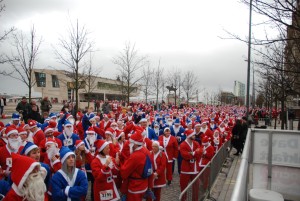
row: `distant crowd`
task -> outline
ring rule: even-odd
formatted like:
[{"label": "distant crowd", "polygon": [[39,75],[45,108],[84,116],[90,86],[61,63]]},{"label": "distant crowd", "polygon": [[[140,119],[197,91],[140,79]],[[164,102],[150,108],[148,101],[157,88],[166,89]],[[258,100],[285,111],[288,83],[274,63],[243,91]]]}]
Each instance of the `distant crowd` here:
[{"label": "distant crowd", "polygon": [[[230,141],[237,151],[235,155],[242,153],[244,141],[246,137],[248,127],[245,107],[231,106],[196,105],[192,107],[183,104],[178,108],[173,105],[161,104],[159,111],[154,109],[154,105],[141,102],[134,102],[125,107],[123,103],[118,101],[103,101],[100,108],[89,107],[75,113],[72,103],[65,103],[60,111],[52,111],[52,105],[46,96],[42,101],[40,107],[34,102],[28,103],[25,97],[18,104],[10,122],[6,125],[0,122],[0,193],[4,196],[4,200],[84,200],[88,197],[92,200],[122,200],[137,201],[142,199],[159,201],[161,197],[161,189],[172,184],[174,170],[180,174],[180,187],[182,192],[189,184],[209,162],[225,142]],[[193,195],[193,200],[199,200],[196,191]],[[251,113],[256,114],[259,109],[253,109]],[[88,188],[89,184],[92,193],[88,195]],[[177,170],[174,169],[177,162]]]}]

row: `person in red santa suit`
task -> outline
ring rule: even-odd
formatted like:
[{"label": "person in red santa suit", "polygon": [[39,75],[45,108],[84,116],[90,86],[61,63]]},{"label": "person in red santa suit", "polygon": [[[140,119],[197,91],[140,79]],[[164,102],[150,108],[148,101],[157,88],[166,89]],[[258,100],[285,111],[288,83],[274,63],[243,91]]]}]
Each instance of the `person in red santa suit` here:
[{"label": "person in red santa suit", "polygon": [[[152,149],[151,154],[154,159],[154,166],[153,170],[154,180],[153,192],[156,199],[154,200],[156,201],[160,201],[161,197],[161,189],[166,186],[166,168],[167,158],[165,154],[162,150],[163,149],[160,145],[160,142],[158,141],[153,141],[152,145]],[[151,201],[151,199],[147,197],[147,201]]]},{"label": "person in red santa suit", "polygon": [[214,149],[210,142],[209,143],[209,139],[206,135],[205,137],[203,137],[202,141],[202,145],[203,153],[199,163],[200,171],[210,162],[214,155]]},{"label": "person in red santa suit", "polygon": [[176,160],[178,156],[178,144],[177,139],[173,136],[171,134],[170,128],[168,127],[167,126],[164,130],[164,135],[159,136],[159,140],[161,143],[167,158],[166,171],[166,177],[168,181],[168,183],[166,184],[170,185],[172,180],[172,168],[174,160]]},{"label": "person in red santa suit", "polygon": [[49,126],[44,129],[45,139],[41,141],[39,147],[40,147],[41,155],[41,161],[44,161],[44,157],[47,157],[46,149],[45,145],[48,140],[51,139],[55,141],[57,145],[58,148],[61,148],[62,147],[62,143],[61,142],[58,138],[54,137],[55,130],[51,127],[50,128]]},{"label": "person in red santa suit", "polygon": [[37,122],[34,120],[28,120],[28,124],[30,128],[30,130],[33,134],[33,139],[34,145],[35,143],[38,147],[40,143],[44,138],[45,140],[45,136],[44,133],[41,129],[37,127]]},{"label": "person in red santa suit", "polygon": [[114,159],[116,157],[116,153],[119,152],[119,146],[115,137],[116,137],[116,131],[111,128],[108,128],[105,132],[105,136],[106,136],[105,140],[109,143],[110,151],[110,157],[111,155]]},{"label": "person in red santa suit", "polygon": [[77,112],[76,117],[75,126],[80,139],[83,140],[84,138],[84,131],[82,123],[82,121],[81,121],[83,116],[82,112],[78,111],[80,112]]},{"label": "person in red santa suit", "polygon": [[40,171],[41,166],[39,162],[37,162],[33,159],[26,156],[22,156],[17,154],[12,153],[12,164],[11,179],[13,183],[11,190],[7,194],[3,200],[4,201],[43,201],[48,199],[45,197],[46,187],[44,180]]},{"label": "person in red santa suit", "polygon": [[11,161],[11,154],[13,153],[17,153],[21,145],[21,140],[18,134],[18,132],[15,126],[10,126],[6,128],[5,133],[7,137],[8,141],[8,143],[4,146],[0,148],[0,166],[1,166],[3,171],[1,176],[0,177],[5,177],[5,178],[9,176],[12,165]]},{"label": "person in red santa suit", "polygon": [[219,130],[215,130],[213,136],[212,145],[214,148],[214,153],[217,153],[219,149],[220,149],[223,144],[223,139],[221,138]]},{"label": "person in red santa suit", "polygon": [[200,131],[201,135],[200,134],[201,142],[202,142],[203,137],[206,136],[207,136],[209,140],[212,140],[213,138],[213,133],[211,129],[210,130],[207,124],[210,123],[206,120],[205,120],[201,123],[201,127]]},{"label": "person in red santa suit", "polygon": [[111,126],[109,125],[113,122],[111,121],[110,120],[110,115],[104,114],[103,117],[104,118],[100,121],[99,126],[101,129],[106,130]]},{"label": "person in red santa suit", "polygon": [[[146,162],[147,154],[151,158],[149,150],[143,146],[144,142],[143,141],[143,137],[140,131],[137,131],[133,134],[132,134],[129,140],[130,144],[129,143],[130,151],[130,155],[129,157],[122,166],[120,171],[123,182],[126,186],[128,191],[126,192],[124,190],[121,192],[127,194],[127,200],[132,201],[142,201],[143,197],[146,192],[150,192],[153,187],[153,173],[148,177],[143,178],[143,172]],[[152,157],[152,168],[154,164]]]},{"label": "person in red santa suit", "polygon": [[103,140],[97,140],[95,143],[97,151],[97,155],[91,164],[92,172],[92,173],[94,177],[94,189],[93,187],[94,195],[94,199],[97,200],[108,200],[112,201],[119,200],[120,198],[118,191],[113,178],[113,174],[117,174],[119,170],[119,159],[118,157],[115,159],[111,157],[109,153],[110,151],[109,143],[107,141]]},{"label": "person in red santa suit", "polygon": [[59,156],[59,149],[58,145],[55,140],[51,139],[47,139],[46,143],[45,141],[44,149],[46,150],[46,154],[44,154],[44,159],[43,161],[44,163],[49,165],[51,173],[55,173],[60,169],[62,165]]},{"label": "person in red santa suit", "polygon": [[0,148],[6,145],[7,143],[7,138],[5,134],[5,129],[7,128],[3,125],[0,125]]},{"label": "person in red santa suit", "polygon": [[[203,152],[203,150],[200,146],[198,142],[195,141],[195,134],[194,130],[190,129],[185,132],[187,136],[185,141],[180,144],[180,150],[182,157],[183,161],[182,159],[180,178],[180,187],[182,192],[186,187],[187,187],[189,182],[193,180],[197,175],[199,173],[199,169],[198,164]],[[192,200],[194,201],[198,200],[198,194],[199,182],[195,182],[192,188],[193,192],[193,196]],[[184,195],[182,200],[186,200],[186,195]]]},{"label": "person in red santa suit", "polygon": [[86,165],[91,163],[94,158],[94,157],[89,150],[85,147],[85,143],[81,140],[76,140],[75,144],[76,150],[75,148],[76,164],[76,168],[80,169],[81,170],[86,173]]}]

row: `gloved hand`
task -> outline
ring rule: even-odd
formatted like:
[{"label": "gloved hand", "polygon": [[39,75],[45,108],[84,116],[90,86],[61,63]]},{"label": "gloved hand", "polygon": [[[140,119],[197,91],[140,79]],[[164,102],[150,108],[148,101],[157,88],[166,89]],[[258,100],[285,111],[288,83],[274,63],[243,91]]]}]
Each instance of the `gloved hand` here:
[{"label": "gloved hand", "polygon": [[144,198],[147,199],[149,197],[153,200],[157,199],[156,198],[154,195],[154,194],[151,189],[147,189],[147,190],[144,195]]}]

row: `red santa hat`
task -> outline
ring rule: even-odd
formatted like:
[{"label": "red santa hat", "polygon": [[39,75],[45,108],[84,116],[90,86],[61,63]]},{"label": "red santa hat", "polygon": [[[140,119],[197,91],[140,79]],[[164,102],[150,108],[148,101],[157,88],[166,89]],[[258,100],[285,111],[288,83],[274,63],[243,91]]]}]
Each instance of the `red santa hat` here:
[{"label": "red santa hat", "polygon": [[84,145],[84,142],[81,140],[76,140],[75,145],[76,149],[77,149],[82,145]]},{"label": "red santa hat", "polygon": [[6,129],[6,127],[1,125],[0,126],[0,133]]},{"label": "red santa hat", "polygon": [[35,160],[26,156],[23,156],[18,154],[12,153],[12,164],[11,175],[11,179],[16,186],[20,189],[22,188],[26,180],[30,174],[36,167],[40,167],[40,163],[35,161]]},{"label": "red santa hat", "polygon": [[193,129],[189,129],[184,132],[185,133],[187,137],[185,138],[189,138],[193,136],[194,134],[195,136],[195,133]]},{"label": "red santa hat", "polygon": [[49,121],[48,127],[55,128],[56,128],[57,124],[57,122],[53,121]]},{"label": "red santa hat", "polygon": [[137,131],[131,135],[129,140],[130,142],[135,144],[138,145],[142,145],[144,144],[143,139],[143,137],[140,131]]},{"label": "red santa hat", "polygon": [[206,144],[207,146],[209,142],[209,138],[206,136],[204,136],[201,141],[202,145],[206,146]]},{"label": "red santa hat", "polygon": [[55,144],[57,148],[58,146],[58,145],[55,139],[47,138],[45,144],[46,147],[48,144]]},{"label": "red santa hat", "polygon": [[68,113],[67,115],[66,113],[66,119],[72,118],[73,116],[72,115]]},{"label": "red santa hat", "polygon": [[152,141],[152,146],[154,144],[158,146],[160,150],[163,150],[163,142],[161,141]]},{"label": "red santa hat", "polygon": [[79,111],[76,113],[76,117],[78,117],[82,118],[83,117],[83,113]]},{"label": "red santa hat", "polygon": [[30,128],[31,129],[35,127],[37,127],[37,122],[34,120],[30,120],[29,119],[28,124]]},{"label": "red santa hat", "polygon": [[196,127],[200,127],[202,125],[198,122],[193,126]]},{"label": "red santa hat", "polygon": [[25,127],[20,127],[16,130],[18,130],[18,134],[20,135],[24,134],[28,134],[27,133],[24,128]]},{"label": "red santa hat", "polygon": [[7,137],[12,134],[18,134],[18,131],[15,126],[9,126],[5,129],[5,133]]},{"label": "red santa hat", "polygon": [[100,152],[108,145],[110,144],[106,141],[104,140],[96,140],[94,144],[98,152]]},{"label": "red santa hat", "polygon": [[115,134],[115,130],[111,128],[107,128],[105,132],[105,134],[108,134],[114,136]]},{"label": "red santa hat", "polygon": [[48,127],[45,128],[44,131],[45,134],[51,131],[54,132],[54,129],[53,128],[48,126]]},{"label": "red santa hat", "polygon": [[87,131],[86,130],[87,135],[88,133],[93,134],[95,134],[95,131],[93,127],[89,127]]},{"label": "red santa hat", "polygon": [[201,126],[204,124],[208,124],[209,122],[210,121],[206,118],[202,120],[204,121],[201,122]]}]

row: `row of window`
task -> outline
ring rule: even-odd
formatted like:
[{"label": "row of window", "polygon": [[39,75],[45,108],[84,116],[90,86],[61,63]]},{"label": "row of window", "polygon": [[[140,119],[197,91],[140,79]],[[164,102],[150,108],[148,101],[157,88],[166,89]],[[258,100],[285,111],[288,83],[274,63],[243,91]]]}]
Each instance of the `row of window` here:
[{"label": "row of window", "polygon": [[[103,90],[118,91],[122,90],[122,86],[117,84],[107,83],[102,82],[98,82],[97,84],[97,88]],[[37,87],[46,87],[46,74],[41,72],[35,72],[35,75]],[[52,87],[54,88],[58,88],[60,87],[59,82],[57,75],[51,75],[52,83]],[[74,89],[75,87],[75,86],[74,82],[68,82],[67,84],[67,88],[70,89]],[[86,83],[85,81],[80,81],[79,84],[79,88],[82,89],[85,87]],[[137,92],[137,87],[132,87],[132,90],[133,92]]]},{"label": "row of window", "polygon": [[[39,72],[35,72],[35,75],[37,87],[46,87],[46,74],[44,73]],[[53,88],[57,88],[61,87],[59,85],[59,81],[57,75],[51,75],[52,82],[52,86]]]}]

